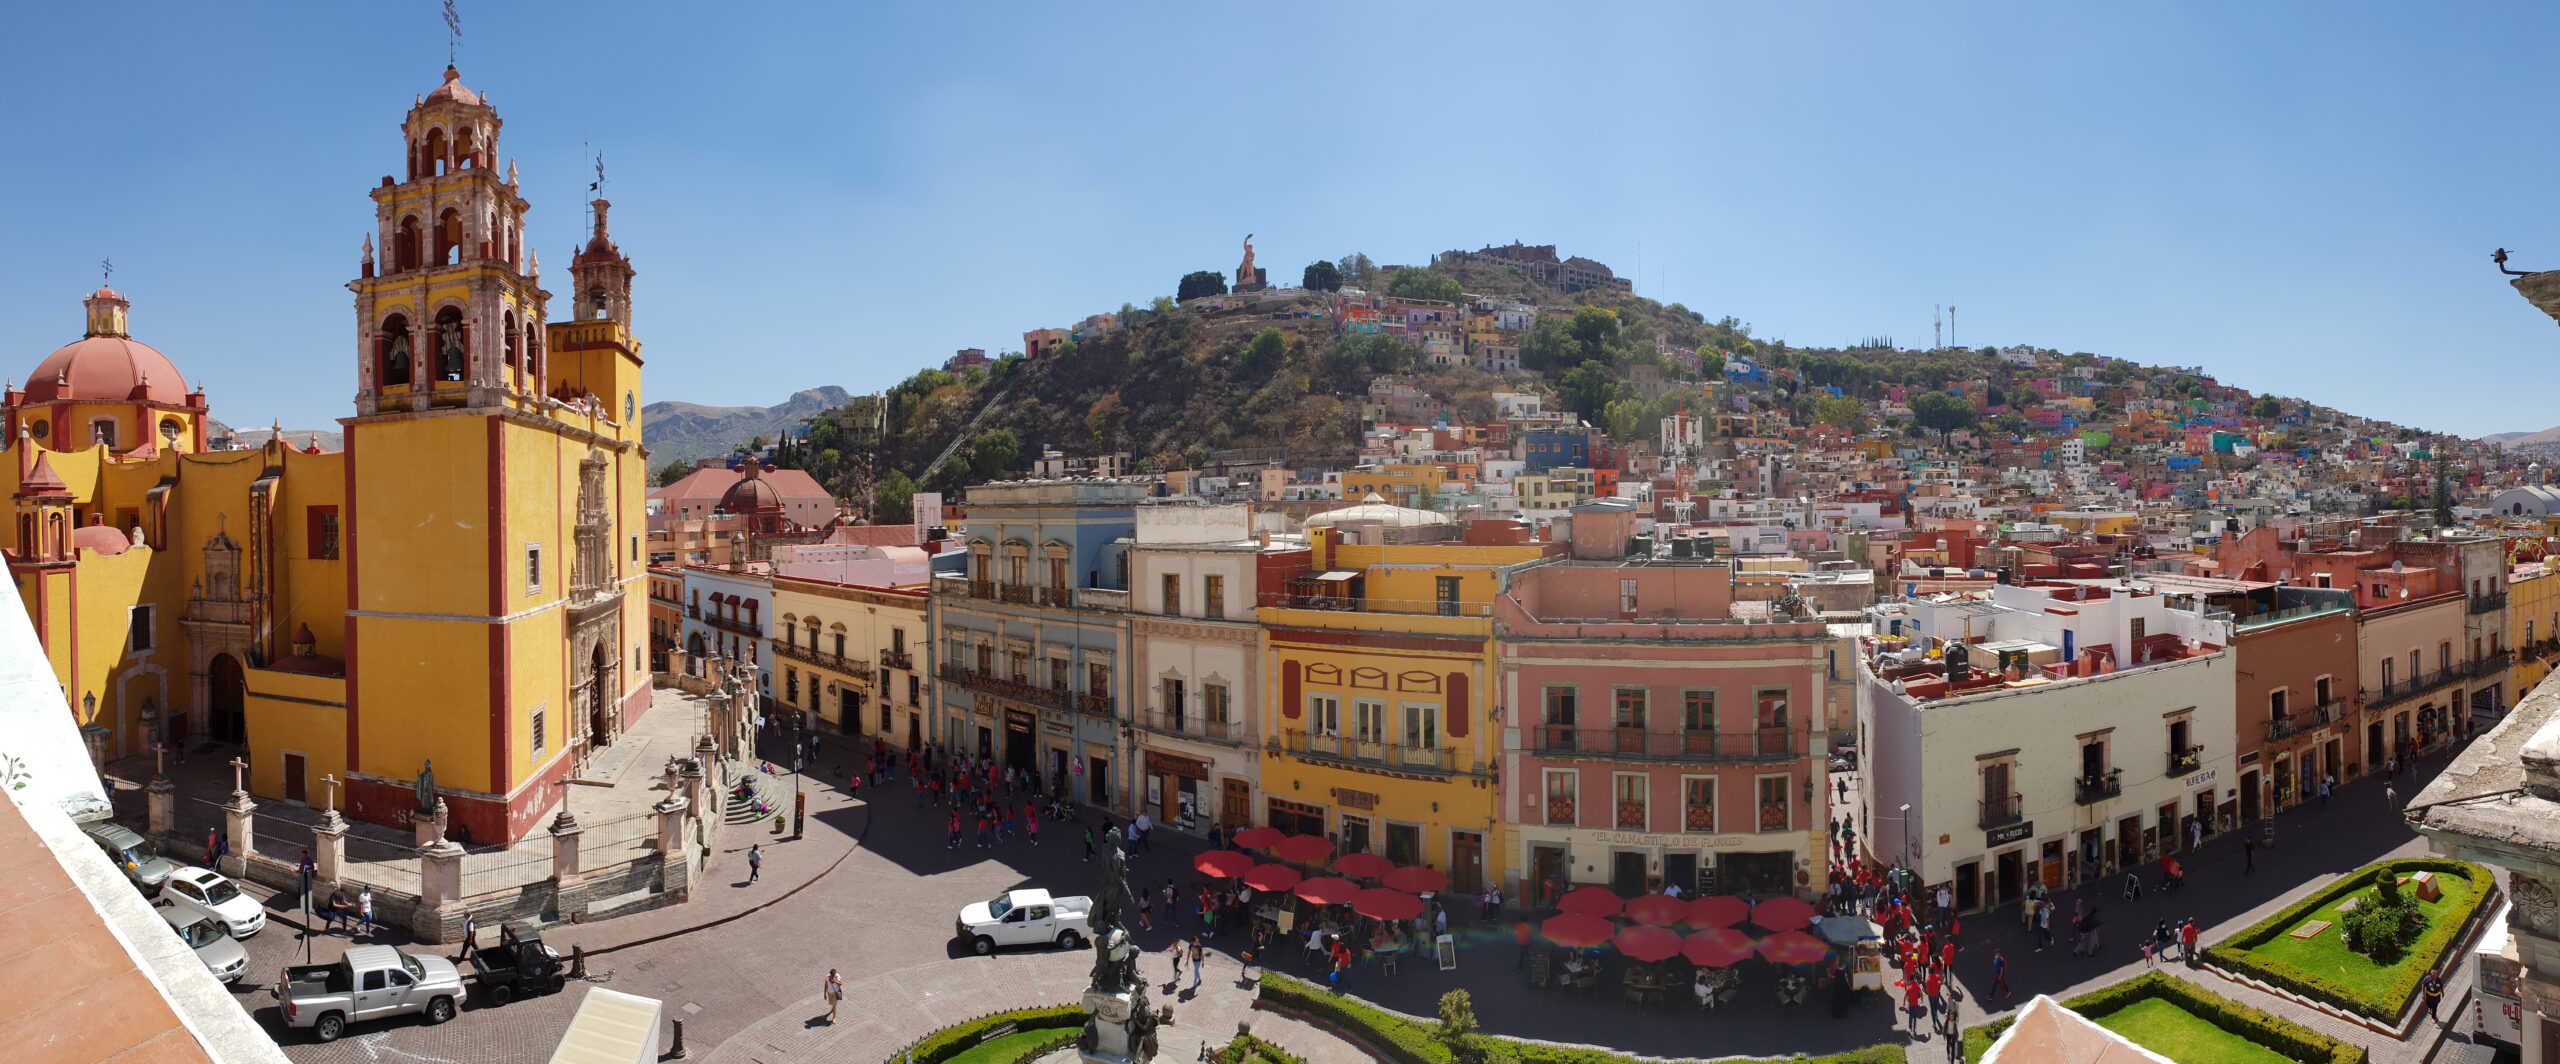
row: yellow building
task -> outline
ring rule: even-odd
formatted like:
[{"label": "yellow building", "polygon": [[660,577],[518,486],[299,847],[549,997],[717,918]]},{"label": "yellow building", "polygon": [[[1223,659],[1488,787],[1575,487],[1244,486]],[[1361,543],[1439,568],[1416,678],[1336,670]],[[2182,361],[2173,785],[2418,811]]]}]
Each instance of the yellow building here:
[{"label": "yellow building", "polygon": [[1531,542],[1479,545],[1457,541],[1447,515],[1370,503],[1318,514],[1308,520],[1312,569],[1292,582],[1284,604],[1260,608],[1267,693],[1262,727],[1278,749],[1262,763],[1265,822],[1286,831],[1334,835],[1338,852],[1376,852],[1401,864],[1426,864],[1448,873],[1452,890],[1468,894],[1504,877],[1495,773],[1500,751],[1499,724],[1489,711],[1494,670],[1491,608],[1499,567],[1537,559],[1544,548]]},{"label": "yellow building", "polygon": [[359,819],[403,824],[417,804],[412,780],[430,763],[456,829],[482,841],[519,839],[557,798],[554,782],[648,706],[640,537],[648,475],[638,422],[640,358],[628,331],[631,265],[609,239],[598,199],[592,237],[573,262],[579,320],[549,324],[512,165],[499,176],[496,113],[450,69],[406,114],[403,164],[370,194],[385,267],[377,271],[369,235],[354,292],[356,405],[337,452],[298,451],[273,439],[256,451],[202,452],[203,395],[182,390],[173,363],[126,333],[126,300],[104,288],[87,300],[87,336],[48,357],[27,389],[8,392],[5,414],[13,430],[11,570],[70,703],[101,758],[146,754],[154,742],[233,744],[250,766],[249,789],[263,799],[317,803],[324,774],[345,782],[339,805]]},{"label": "yellow building", "polygon": [[772,610],[777,622],[772,633],[776,697],[836,734],[881,738],[902,749],[921,747],[924,734],[923,678],[915,661],[928,640],[927,593],[924,588],[883,588],[777,575],[772,581]]},{"label": "yellow building", "polygon": [[2560,567],[2548,562],[2533,562],[2513,566],[2507,587],[2507,633],[2515,649],[2508,692],[2519,700],[2550,674],[2556,661],[2560,661]]}]

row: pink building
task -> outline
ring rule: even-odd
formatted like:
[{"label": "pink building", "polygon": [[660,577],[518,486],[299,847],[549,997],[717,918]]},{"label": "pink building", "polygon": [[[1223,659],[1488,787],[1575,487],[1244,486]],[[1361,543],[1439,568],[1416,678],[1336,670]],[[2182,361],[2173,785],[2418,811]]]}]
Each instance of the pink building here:
[{"label": "pink building", "polygon": [[1511,852],[1504,864],[1527,878],[1511,886],[1525,902],[1543,900],[1548,885],[1604,884],[1628,895],[1676,884],[1683,894],[1749,892],[1755,896],[1820,891],[1825,885],[1829,812],[1822,721],[1829,636],[1819,621],[1735,621],[1730,568],[1722,562],[1623,557],[1633,515],[1575,510],[1574,556],[1519,567],[1496,602],[1500,698],[1508,708],[1501,806]]}]

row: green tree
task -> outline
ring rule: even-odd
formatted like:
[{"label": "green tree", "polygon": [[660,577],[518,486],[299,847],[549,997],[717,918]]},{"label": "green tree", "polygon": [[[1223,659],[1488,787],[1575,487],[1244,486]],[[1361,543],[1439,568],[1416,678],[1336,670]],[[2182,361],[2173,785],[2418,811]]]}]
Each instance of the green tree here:
[{"label": "green tree", "polygon": [[1476,1037],[1479,1026],[1469,993],[1462,989],[1453,989],[1443,994],[1438,1001],[1438,1018],[1432,1034],[1448,1051],[1454,1061],[1473,1062],[1483,1059],[1482,1048]]},{"label": "green tree", "polygon": [[657,471],[657,486],[669,486],[691,473],[694,468],[691,464],[682,460],[671,460]]},{"label": "green tree", "polygon": [[1398,270],[1388,282],[1387,294],[1395,298],[1440,301],[1454,304],[1463,301],[1464,297],[1461,287],[1455,279],[1426,267],[1412,267]]},{"label": "green tree", "polygon": [[1569,332],[1580,345],[1586,358],[1607,352],[1618,337],[1621,326],[1617,315],[1609,309],[1585,305],[1576,308],[1569,322]]},{"label": "green tree", "polygon": [[1084,423],[1090,435],[1091,447],[1096,452],[1106,451],[1115,438],[1125,414],[1125,408],[1117,390],[1105,393],[1089,407],[1085,416]]},{"label": "green tree", "polygon": [[999,428],[978,434],[969,447],[971,469],[980,481],[993,480],[1013,470],[1021,452],[1018,436],[1009,428]]},{"label": "green tree", "polygon": [[1202,270],[1184,275],[1180,280],[1175,298],[1177,302],[1185,302],[1204,296],[1224,294],[1228,291],[1226,280],[1222,272]]},{"label": "green tree", "polygon": [[913,521],[912,501],[919,488],[903,471],[893,470],[875,485],[873,493],[873,521],[878,524],[902,524]]},{"label": "green tree", "polygon": [[2273,420],[2283,415],[2283,404],[2274,396],[2261,396],[2251,406],[2250,411],[2254,417],[2264,420]]},{"label": "green tree", "polygon": [[1570,321],[1561,317],[1541,315],[1521,339],[1522,368],[1543,373],[1555,373],[1578,365],[1597,350],[1586,351],[1581,342],[1574,336]]},{"label": "green tree", "polygon": [[1866,422],[1866,409],[1864,403],[1852,398],[1823,396],[1814,400],[1811,405],[1812,421],[1853,433],[1859,431]]},{"label": "green tree", "polygon": [[1337,264],[1338,272],[1344,282],[1364,286],[1369,285],[1374,279],[1376,268],[1370,257],[1363,253],[1355,252],[1343,257]]},{"label": "green tree", "polygon": [[1599,422],[1604,420],[1608,403],[1632,393],[1632,388],[1606,363],[1596,360],[1586,360],[1582,364],[1567,372],[1558,383],[1566,404],[1586,421]]},{"label": "green tree", "polygon": [[1280,365],[1286,354],[1288,343],[1286,334],[1275,328],[1265,328],[1251,338],[1245,345],[1239,357],[1238,369],[1242,374],[1257,378],[1267,376]]},{"label": "green tree", "polygon": [[1204,443],[1193,443],[1182,451],[1181,455],[1185,469],[1198,470],[1205,468],[1212,452]]},{"label": "green tree", "polygon": [[948,497],[960,495],[965,491],[969,481],[968,466],[956,456],[954,460],[946,461],[934,468],[926,478],[934,490]]},{"label": "green tree", "polygon": [[1334,262],[1319,260],[1306,265],[1302,275],[1302,287],[1309,290],[1330,292],[1338,290],[1343,284],[1342,272]]},{"label": "green tree", "polygon": [[1159,316],[1169,314],[1176,309],[1176,300],[1167,296],[1157,296],[1150,302],[1150,309],[1152,313]]},{"label": "green tree", "polygon": [[1971,426],[1978,416],[1978,411],[1971,403],[1958,396],[1941,391],[1928,391],[1913,397],[1910,402],[1915,421],[1920,427],[1939,433],[1943,445],[1953,431]]}]

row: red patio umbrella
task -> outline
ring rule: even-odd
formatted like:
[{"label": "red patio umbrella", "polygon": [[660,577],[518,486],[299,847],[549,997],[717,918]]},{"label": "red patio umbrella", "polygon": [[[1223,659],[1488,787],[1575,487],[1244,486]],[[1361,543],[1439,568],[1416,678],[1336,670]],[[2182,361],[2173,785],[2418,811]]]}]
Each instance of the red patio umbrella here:
[{"label": "red patio umbrella", "polygon": [[1623,902],[1607,888],[1598,886],[1586,886],[1566,892],[1559,900],[1557,906],[1562,913],[1605,917],[1615,916],[1623,909]]},{"label": "red patio umbrella", "polygon": [[1595,916],[1569,913],[1546,919],[1540,929],[1542,936],[1556,945],[1572,948],[1598,946],[1611,940],[1612,926],[1608,920]]},{"label": "red patio umbrella", "polygon": [[1368,853],[1354,853],[1336,856],[1331,863],[1332,870],[1341,875],[1362,879],[1376,879],[1383,876],[1396,866],[1384,857]]},{"label": "red patio umbrella", "polygon": [[1659,927],[1681,922],[1687,916],[1688,902],[1662,894],[1648,894],[1631,900],[1624,906],[1624,916],[1640,924]]},{"label": "red patio umbrella", "polygon": [[1800,930],[1810,923],[1815,913],[1814,907],[1810,904],[1791,897],[1777,897],[1761,901],[1753,906],[1749,923],[1773,932]]},{"label": "red patio umbrella", "polygon": [[1645,963],[1658,962],[1683,953],[1682,937],[1662,926],[1634,926],[1620,931],[1614,938],[1614,944],[1622,954],[1632,960]]},{"label": "red patio umbrella", "polygon": [[1300,883],[1303,877],[1298,871],[1285,865],[1265,863],[1253,866],[1240,877],[1242,883],[1251,889],[1267,893],[1290,891]]},{"label": "red patio umbrella", "polygon": [[1265,850],[1275,845],[1287,837],[1279,829],[1265,826],[1244,829],[1236,832],[1229,842],[1232,847],[1239,850]]},{"label": "red patio umbrella", "polygon": [[1439,891],[1446,886],[1447,876],[1437,870],[1421,866],[1407,866],[1397,868],[1387,873],[1382,882],[1385,887],[1419,894]]},{"label": "red patio umbrella", "polygon": [[1255,862],[1251,855],[1234,851],[1220,850],[1201,853],[1195,857],[1193,863],[1195,871],[1210,878],[1219,879],[1235,878],[1251,868]]},{"label": "red patio umbrella", "polygon": [[1734,928],[1721,928],[1694,932],[1683,940],[1681,952],[1691,962],[1703,967],[1720,968],[1729,967],[1752,955],[1755,944],[1748,934]]},{"label": "red patio umbrella", "polygon": [[1380,920],[1410,920],[1422,912],[1421,900],[1403,892],[1382,888],[1371,888],[1358,891],[1351,899],[1351,907],[1356,914]]},{"label": "red patio umbrella", "polygon": [[1739,897],[1730,895],[1715,895],[1695,899],[1689,903],[1683,922],[1694,929],[1729,928],[1746,921],[1750,914],[1750,905]]},{"label": "red patio umbrella", "polygon": [[1759,954],[1775,964],[1804,964],[1817,962],[1829,955],[1830,947],[1820,939],[1801,931],[1787,931],[1760,942],[1758,949]]},{"label": "red patio umbrella", "polygon": [[1331,852],[1332,844],[1321,836],[1305,835],[1291,835],[1271,847],[1273,855],[1283,861],[1299,864],[1313,864],[1323,861]]},{"label": "red patio umbrella", "polygon": [[1304,880],[1296,886],[1295,895],[1301,899],[1316,905],[1340,905],[1351,901],[1360,889],[1349,880],[1336,877],[1324,877]]}]

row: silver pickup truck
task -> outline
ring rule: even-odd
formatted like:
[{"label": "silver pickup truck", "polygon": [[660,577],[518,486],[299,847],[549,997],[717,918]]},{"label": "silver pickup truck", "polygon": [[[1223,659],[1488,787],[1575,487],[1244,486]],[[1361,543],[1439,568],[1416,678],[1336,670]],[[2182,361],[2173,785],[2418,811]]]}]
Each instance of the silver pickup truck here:
[{"label": "silver pickup truck", "polygon": [[436,1025],[452,1018],[468,994],[456,968],[447,958],[405,953],[387,946],[354,946],[337,963],[285,967],[274,991],[287,1026],[311,1029],[319,1042],[332,1042],[343,1033],[348,1022],[423,1012],[427,1023]]}]

